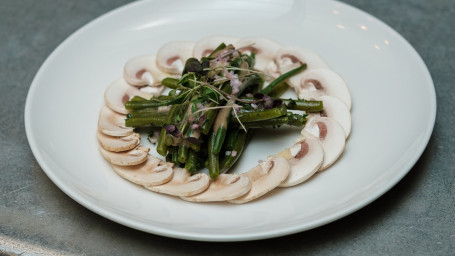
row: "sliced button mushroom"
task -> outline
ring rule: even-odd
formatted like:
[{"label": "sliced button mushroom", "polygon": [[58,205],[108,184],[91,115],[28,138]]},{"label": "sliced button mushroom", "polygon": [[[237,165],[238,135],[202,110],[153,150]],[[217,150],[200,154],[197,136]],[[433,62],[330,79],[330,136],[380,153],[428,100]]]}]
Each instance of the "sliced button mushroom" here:
[{"label": "sliced button mushroom", "polygon": [[125,127],[125,120],[126,116],[118,113],[105,106],[103,106],[100,111],[98,123],[98,130],[102,133],[111,136],[118,136],[116,137],[127,136],[133,134],[133,127]]},{"label": "sliced button mushroom", "polygon": [[334,119],[326,117],[312,117],[305,126],[304,130],[319,138],[323,148],[324,152],[324,159],[319,171],[325,170],[335,162],[343,152],[345,145],[345,140],[346,136],[344,131],[341,125]]},{"label": "sliced button mushroom", "polygon": [[206,190],[199,194],[181,198],[187,201],[198,202],[207,202],[224,201],[231,200],[235,198],[239,197],[247,193],[251,188],[251,182],[247,176],[243,176],[236,174],[220,174],[215,180],[211,182],[209,186]]},{"label": "sliced button mushroom", "polygon": [[290,173],[288,177],[280,184],[280,187],[288,187],[297,185],[305,181],[310,178],[313,174],[317,172],[321,166],[323,162],[324,152],[321,144],[318,138],[303,130],[302,134],[293,146],[282,151],[279,155],[287,159],[290,165]]},{"label": "sliced button mushroom", "polygon": [[147,159],[148,153],[151,149],[143,147],[138,147],[134,149],[128,151],[122,152],[111,152],[106,150],[101,147],[100,148],[101,154],[102,154],[104,158],[110,162],[111,164],[125,166],[137,165],[142,163],[146,161]]},{"label": "sliced button mushroom", "polygon": [[285,158],[281,157],[272,157],[272,158],[260,164],[246,173],[240,174],[249,178],[252,184],[250,191],[244,195],[235,199],[228,201],[231,203],[237,203],[235,204],[245,203],[253,200],[267,193],[272,190],[278,186],[288,177],[289,173],[290,166],[288,162]]},{"label": "sliced button mushroom", "polygon": [[260,37],[246,37],[248,38],[243,38],[238,41],[234,44],[235,48],[240,50],[242,53],[246,53],[251,52],[255,54],[255,63],[254,68],[261,71],[266,72],[271,64],[270,62],[274,62],[275,57],[278,50],[283,46],[279,43],[269,39]]},{"label": "sliced button mushroom", "polygon": [[167,77],[171,77],[172,75],[161,71],[158,67],[156,61],[156,55],[142,55],[133,58],[128,61],[124,67],[124,78],[129,85],[140,86],[158,86],[163,79]]},{"label": "sliced button mushroom", "polygon": [[299,98],[312,98],[326,95],[336,97],[346,104],[349,110],[351,107],[351,96],[348,88],[344,80],[336,73],[329,69],[322,68],[320,69],[314,69],[303,72],[300,76],[300,87],[294,87]]},{"label": "sliced button mushroom", "polygon": [[216,36],[211,36],[204,38],[200,40],[194,45],[193,52],[193,57],[199,59],[203,58],[201,57],[206,57],[218,47],[221,43],[225,43],[227,45],[232,44],[239,40],[238,38],[229,36],[219,35],[214,35]]},{"label": "sliced button mushroom", "polygon": [[190,196],[198,194],[202,192],[208,188],[210,184],[210,179],[208,175],[204,173],[200,173],[192,175],[184,168],[174,168],[174,173],[172,179],[168,182],[164,184],[156,186],[146,186],[144,187],[152,191],[167,194],[181,197],[184,196]]},{"label": "sliced button mushroom", "polygon": [[123,114],[128,114],[129,112],[125,108],[124,104],[134,96],[139,96],[148,99],[152,98],[154,96],[160,95],[163,87],[149,87],[147,88],[153,90],[148,92],[141,91],[141,89],[134,86],[129,85],[122,77],[109,85],[105,92],[104,96],[105,102],[108,107],[116,112]]},{"label": "sliced button mushroom", "polygon": [[172,164],[164,162],[158,158],[149,155],[144,162],[140,164],[132,166],[128,166],[112,165],[115,172],[120,176],[136,184],[144,186],[155,186],[167,183],[172,179],[173,175],[173,171]]},{"label": "sliced button mushroom", "polygon": [[307,66],[306,71],[300,73],[289,78],[288,82],[291,87],[296,88],[300,85],[301,75],[307,72],[307,70],[318,68],[328,68],[328,65],[317,54],[312,51],[308,49],[299,47],[291,46],[287,46],[279,49],[276,55],[275,62],[277,63],[280,73],[284,73],[290,70],[299,66],[305,62]]},{"label": "sliced button mushroom", "polygon": [[114,152],[118,152],[127,151],[136,147],[140,142],[140,136],[138,133],[134,133],[130,135],[122,137],[117,137],[106,135],[102,133],[99,131],[97,131],[97,137],[98,141],[102,148],[103,148],[108,151]]},{"label": "sliced button mushroom", "polygon": [[318,113],[313,113],[309,116],[318,115],[323,117],[327,117],[335,119],[343,128],[345,132],[346,138],[349,137],[351,130],[351,114],[348,108],[342,101],[335,97],[329,96],[323,96],[319,97],[313,98],[310,99],[318,100],[323,102],[323,110],[320,114]]},{"label": "sliced button mushroom", "polygon": [[156,63],[159,69],[163,72],[178,75],[182,73],[186,60],[192,56],[195,43],[191,41],[173,41],[175,42],[170,42],[162,46],[158,51],[156,57]]}]

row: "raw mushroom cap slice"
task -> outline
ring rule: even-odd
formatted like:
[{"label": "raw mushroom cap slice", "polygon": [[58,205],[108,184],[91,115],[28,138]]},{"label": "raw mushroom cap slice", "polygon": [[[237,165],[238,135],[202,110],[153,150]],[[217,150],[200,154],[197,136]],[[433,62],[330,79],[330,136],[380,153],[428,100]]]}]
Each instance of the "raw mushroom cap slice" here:
[{"label": "raw mushroom cap slice", "polygon": [[320,68],[322,69],[316,69],[308,70],[304,72],[299,76],[301,78],[299,87],[294,87],[299,98],[312,98],[326,95],[336,97],[346,104],[349,110],[351,109],[351,97],[349,89],[344,80],[336,73],[329,69]]},{"label": "raw mushroom cap slice", "polygon": [[159,69],[156,63],[156,55],[141,55],[128,60],[124,66],[124,78],[129,85],[138,86],[159,86],[162,80],[167,77],[173,77],[173,75],[164,72]]},{"label": "raw mushroom cap slice", "polygon": [[173,165],[169,163],[165,162],[158,158],[148,155],[145,162],[138,165],[130,166],[126,166],[112,165],[115,172],[120,176],[136,184],[144,186],[154,186],[164,184],[168,182],[172,179],[173,175]]},{"label": "raw mushroom cap slice", "polygon": [[254,68],[261,71],[266,72],[270,62],[274,62],[275,56],[278,50],[283,46],[277,42],[270,39],[259,37],[246,37],[248,38],[243,38],[238,41],[234,44],[235,49],[239,49],[243,53],[253,52],[255,55],[255,63]]},{"label": "raw mushroom cap slice", "polygon": [[231,203],[237,203],[235,204],[245,203],[251,201],[260,197],[272,190],[278,186],[288,177],[289,173],[290,166],[288,162],[285,158],[281,157],[272,157],[272,158],[260,164],[254,168],[245,173],[240,174],[249,178],[252,184],[250,191],[244,195],[235,199],[228,201]]},{"label": "raw mushroom cap slice", "polygon": [[150,99],[154,96],[160,95],[164,87],[163,86],[157,87],[147,87],[143,88],[151,90],[147,92],[142,91],[142,87],[141,89],[134,86],[129,85],[122,77],[109,85],[105,92],[104,97],[106,105],[111,109],[116,112],[123,114],[127,114],[130,112],[124,107],[125,102],[129,100],[134,96],[139,96],[146,99]]},{"label": "raw mushroom cap slice", "polygon": [[314,52],[308,49],[300,47],[292,46],[286,46],[281,48],[280,48],[276,54],[275,61],[281,74],[285,73],[299,66],[304,63],[307,64],[306,70],[289,78],[288,82],[291,87],[296,88],[300,85],[301,75],[307,72],[307,70],[318,68],[329,68],[322,58]]},{"label": "raw mushroom cap slice", "polygon": [[156,55],[156,63],[159,69],[163,72],[178,75],[182,73],[185,63],[188,58],[192,57],[193,53],[193,50],[195,43],[191,41],[174,41],[166,44],[161,47],[158,51]]},{"label": "raw mushroom cap slice", "polygon": [[211,36],[204,38],[200,40],[194,45],[193,52],[192,54],[194,58],[201,59],[202,57],[206,57],[222,43],[228,44],[232,44],[239,40],[238,38],[230,36],[220,35],[214,35],[216,36]]},{"label": "raw mushroom cap slice", "polygon": [[105,106],[103,106],[100,111],[98,123],[98,130],[104,134],[111,136],[127,136],[133,134],[133,127],[125,127],[125,120],[126,116],[118,113]]},{"label": "raw mushroom cap slice", "polygon": [[185,197],[181,197],[183,200],[195,202],[207,202],[224,201],[231,200],[235,198],[239,197],[247,193],[251,188],[251,182],[247,176],[243,176],[236,174],[220,174],[216,179],[211,182],[209,186],[204,192],[191,196]]},{"label": "raw mushroom cap slice", "polygon": [[345,140],[346,136],[342,127],[336,120],[331,118],[325,117],[312,117],[308,122],[303,130],[308,132],[319,138],[323,148],[324,152],[324,159],[319,171],[325,170],[335,162],[343,152],[345,145]]},{"label": "raw mushroom cap slice", "polygon": [[208,175],[204,173],[199,173],[192,175],[184,168],[174,168],[174,173],[172,179],[168,182],[164,184],[156,186],[146,186],[144,187],[152,191],[181,197],[184,196],[191,196],[200,193],[204,191],[209,187],[210,183],[210,179]]},{"label": "raw mushroom cap slice", "polygon": [[106,150],[101,147],[100,148],[101,154],[104,155],[102,156],[112,164],[124,166],[137,165],[142,163],[146,161],[147,159],[148,153],[150,149],[148,148],[142,147],[138,147],[134,149],[128,151],[122,152],[111,152]]},{"label": "raw mushroom cap slice", "polygon": [[321,166],[323,162],[324,152],[321,144],[319,139],[305,131],[303,131],[301,135],[293,146],[282,151],[279,155],[285,157],[288,161],[290,165],[290,173],[288,177],[280,184],[280,187],[288,187],[297,185],[305,181],[310,178],[313,174],[317,172]]},{"label": "raw mushroom cap slice", "polygon": [[350,134],[351,130],[351,113],[346,105],[342,101],[335,97],[329,96],[320,96],[322,97],[310,98],[316,100],[323,101],[323,110],[320,114],[318,113],[310,113],[309,117],[318,115],[335,119],[343,128],[345,132],[346,138],[348,138]]},{"label": "raw mushroom cap slice", "polygon": [[140,136],[138,133],[134,133],[130,135],[122,137],[117,137],[106,135],[102,133],[99,131],[97,131],[97,137],[98,141],[102,148],[103,148],[108,151],[114,152],[118,152],[127,151],[136,147],[140,142]]}]

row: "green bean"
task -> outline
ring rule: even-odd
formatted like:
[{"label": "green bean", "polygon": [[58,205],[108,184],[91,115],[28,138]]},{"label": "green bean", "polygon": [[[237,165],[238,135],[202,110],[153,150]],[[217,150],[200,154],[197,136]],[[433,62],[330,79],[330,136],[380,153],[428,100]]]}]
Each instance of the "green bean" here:
[{"label": "green bean", "polygon": [[[206,119],[203,125],[202,126],[202,132],[203,134],[208,135],[211,129],[216,118],[215,118],[218,113],[218,109],[208,109],[204,114],[206,118]],[[215,105],[210,103],[210,104],[207,105],[210,106]]]},{"label": "green bean", "polygon": [[159,100],[174,100],[176,97],[175,96],[165,95],[160,95],[156,98]]},{"label": "green bean", "polygon": [[237,138],[239,134],[239,129],[228,129],[228,131],[225,143],[225,149],[228,150],[233,150],[235,143],[236,145]]},{"label": "green bean", "polygon": [[125,126],[128,127],[144,127],[148,126],[155,127],[161,127],[165,124],[167,117],[166,115],[152,115],[148,117],[132,117],[125,120]]},{"label": "green bean", "polygon": [[283,94],[288,90],[289,86],[285,81],[278,83],[268,94],[268,96],[275,97],[279,97]]},{"label": "green bean", "polygon": [[[260,110],[253,111],[243,112],[237,114],[239,120],[243,123],[250,122],[254,122],[271,119],[285,115],[286,115],[287,111],[284,105],[283,106],[279,108],[275,108]],[[238,119],[233,117],[231,120],[234,119]]]},{"label": "green bean", "polygon": [[171,161],[177,165],[181,164],[180,163],[178,160],[178,148],[176,147],[171,147],[171,155],[172,153],[171,158],[172,160]]},{"label": "green bean", "polygon": [[185,164],[185,169],[191,173],[195,173],[197,170],[199,163],[199,158],[196,151],[189,149],[188,151],[188,155],[187,160]]},{"label": "green bean", "polygon": [[187,161],[188,153],[188,147],[186,147],[184,143],[181,143],[178,147],[178,161],[181,163],[185,163]]},{"label": "green bean", "polygon": [[283,74],[271,82],[268,86],[261,90],[261,93],[268,95],[272,90],[282,82],[292,76],[304,70],[307,66],[306,64],[302,64],[302,65],[296,68],[291,70],[284,74]]},{"label": "green bean", "polygon": [[236,162],[240,157],[246,145],[247,137],[248,137],[246,132],[242,130],[243,131],[239,131],[237,138],[229,156],[227,156],[221,161],[220,166],[220,172],[222,173],[226,173]]},{"label": "green bean", "polygon": [[286,104],[286,105],[288,109],[305,111],[308,112],[318,112],[322,111],[323,107],[323,102],[321,101],[315,101],[300,99],[301,100],[287,99],[282,99],[284,104]]},{"label": "green bean", "polygon": [[288,125],[300,127],[304,125],[305,124],[307,119],[306,118],[307,115],[301,115],[290,112],[287,113],[288,121]]},{"label": "green bean", "polygon": [[[166,126],[163,126],[163,128],[161,130],[157,145],[157,149],[156,149],[159,154],[166,157],[168,145],[166,143],[166,135],[168,135],[166,130],[164,127]],[[178,113],[178,111],[180,107],[180,105],[173,105],[167,117],[167,119],[165,125],[167,124],[171,124],[173,120]]]},{"label": "green bean", "polygon": [[169,112],[170,108],[169,106],[169,109],[160,109],[160,110],[157,108],[147,108],[131,111],[133,112],[130,112],[131,117],[146,117],[150,115],[167,115]]},{"label": "green bean", "polygon": [[166,132],[164,128],[162,128],[160,134],[157,145],[157,147],[156,149],[159,154],[165,157],[167,152],[168,146],[165,141],[166,139]]},{"label": "green bean", "polygon": [[128,109],[132,110],[148,108],[156,108],[160,106],[165,106],[169,105],[171,101],[169,100],[159,100],[155,99],[153,100],[133,101],[127,101],[125,104],[125,108]]},{"label": "green bean", "polygon": [[221,150],[226,134],[227,129],[229,122],[231,110],[232,101],[226,105],[227,107],[220,110],[216,118],[215,122],[213,126],[213,131],[211,132],[215,133],[215,140],[213,146],[212,152],[216,154],[218,154]]},{"label": "green bean", "polygon": [[214,178],[218,177],[220,171],[219,162],[219,154],[217,154],[213,153],[213,151],[215,140],[216,135],[215,133],[211,133],[209,136],[208,149],[208,159],[207,166],[209,170],[210,177],[213,179],[216,179]]},{"label": "green bean", "polygon": [[176,89],[180,87],[179,83],[178,85],[179,80],[174,78],[166,78],[161,81],[161,83],[162,85],[171,89]]}]

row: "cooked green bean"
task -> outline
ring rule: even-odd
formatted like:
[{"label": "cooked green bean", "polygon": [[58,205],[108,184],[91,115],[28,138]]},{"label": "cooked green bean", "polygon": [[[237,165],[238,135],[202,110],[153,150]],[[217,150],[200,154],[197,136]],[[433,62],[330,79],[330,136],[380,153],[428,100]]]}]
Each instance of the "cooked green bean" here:
[{"label": "cooked green bean", "polygon": [[[253,111],[243,112],[237,114],[238,118],[242,123],[253,122],[257,122],[259,121],[271,119],[285,115],[286,115],[287,111],[284,105],[283,106],[279,108],[275,108],[260,110]],[[230,119],[238,119],[233,117]]]},{"label": "cooked green bean", "polygon": [[[166,135],[168,135],[166,130],[163,125],[163,127],[161,130],[157,145],[157,149],[156,149],[159,154],[166,157],[168,145],[166,143]],[[165,125],[166,124],[171,124],[175,117],[178,113],[179,111],[180,105],[173,105],[167,117]]]},{"label": "cooked green bean", "polygon": [[162,85],[171,89],[176,89],[180,87],[179,83],[178,85],[179,80],[174,78],[166,78],[161,81],[161,83]]},{"label": "cooked green bean", "polygon": [[271,82],[268,86],[261,90],[261,93],[268,95],[272,90],[282,82],[292,76],[304,70],[307,66],[306,64],[302,64],[302,65],[283,74]]},{"label": "cooked green bean", "polygon": [[199,158],[197,152],[191,149],[188,150],[188,155],[187,160],[185,164],[185,169],[189,171],[191,173],[195,173],[197,170],[199,163]]},{"label": "cooked green bean", "polygon": [[142,101],[127,101],[125,104],[125,108],[131,110],[141,109],[148,108],[156,108],[161,106],[165,106],[169,105],[171,101],[169,100],[144,100]]},{"label": "cooked green bean", "polygon": [[225,143],[225,149],[228,150],[233,150],[235,143],[236,145],[237,138],[239,134],[239,129],[228,129],[228,131]]},{"label": "cooked green bean", "polygon": [[279,97],[283,94],[288,90],[289,86],[285,81],[278,83],[275,87],[271,89],[271,91],[266,95],[273,97]]},{"label": "cooked green bean", "polygon": [[220,171],[221,173],[225,173],[235,164],[242,154],[246,144],[247,138],[247,134],[246,132],[242,130],[243,131],[239,131],[237,138],[233,147],[230,155],[225,157],[220,164]]},{"label": "cooked green bean", "polygon": [[231,110],[231,107],[232,103],[228,103],[226,108],[221,109],[218,114],[214,123],[212,132],[215,133],[215,140],[213,146],[212,152],[216,154],[220,152],[222,146],[225,139],[227,129],[229,122]]},{"label": "cooked green bean", "polygon": [[323,107],[323,102],[321,101],[316,101],[300,99],[299,100],[289,99],[282,99],[284,104],[286,104],[286,105],[288,109],[305,111],[308,112],[318,112],[322,111]]},{"label": "cooked green bean", "polygon": [[162,127],[165,123],[167,119],[167,115],[151,115],[153,116],[143,117],[132,117],[125,120],[125,126],[128,127],[145,127],[149,126],[154,127]]},{"label": "cooked green bean", "polygon": [[219,154],[215,154],[213,151],[215,140],[216,135],[215,133],[211,133],[209,137],[208,148],[208,161],[207,166],[209,170],[209,173],[211,178],[215,178],[218,177],[220,171],[219,166]]}]

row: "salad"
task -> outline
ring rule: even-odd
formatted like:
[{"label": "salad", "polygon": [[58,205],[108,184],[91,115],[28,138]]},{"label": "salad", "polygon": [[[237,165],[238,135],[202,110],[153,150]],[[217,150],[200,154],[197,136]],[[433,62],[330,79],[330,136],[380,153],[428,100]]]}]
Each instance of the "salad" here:
[{"label": "salad", "polygon": [[[286,187],[300,184],[319,171],[326,169],[336,161],[341,154],[350,132],[351,118],[350,113],[351,101],[349,91],[343,79],[329,68],[318,55],[304,48],[283,46],[270,39],[255,37],[241,39],[225,36],[211,36],[197,42],[183,41],[170,42],[159,49],[156,55],[144,55],[132,58],[125,64],[123,77],[112,83],[105,91],[105,104],[100,113],[97,135],[101,152],[120,176],[153,191],[177,196],[188,201],[198,202],[227,201],[233,203],[245,203],[260,197],[279,186]],[[291,126],[302,128],[294,144],[263,161],[247,172],[240,174],[230,173],[254,136],[254,130],[265,128],[277,128]],[[150,155],[150,149],[141,145],[139,130],[148,132],[149,141],[156,145],[156,151],[159,155]],[[281,97],[290,88],[295,91],[298,98]]]}]

